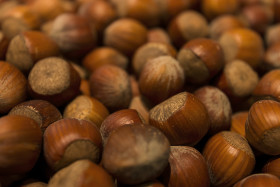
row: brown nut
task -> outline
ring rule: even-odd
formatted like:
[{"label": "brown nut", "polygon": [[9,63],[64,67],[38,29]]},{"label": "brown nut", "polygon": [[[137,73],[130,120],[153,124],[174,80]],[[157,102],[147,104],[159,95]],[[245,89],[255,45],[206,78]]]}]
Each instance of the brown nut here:
[{"label": "brown nut", "polygon": [[174,43],[177,47],[181,47],[183,44],[192,39],[198,38],[205,37],[209,34],[209,29],[207,21],[203,15],[196,11],[190,10],[181,13],[174,18],[170,23],[168,27],[168,32],[170,37]]},{"label": "brown nut", "polygon": [[149,60],[144,66],[139,79],[139,89],[141,94],[147,98],[151,102],[154,104],[157,104],[174,95],[181,91],[184,85],[184,80],[185,82],[183,70],[179,64],[177,60],[170,56],[159,56],[159,57]]},{"label": "brown nut", "polygon": [[204,158],[200,152],[194,148],[187,146],[171,146],[169,161],[169,166],[164,173],[162,177],[165,182],[171,187],[192,187],[196,186],[205,187],[210,187],[210,178],[208,173],[208,169]]},{"label": "brown nut", "polygon": [[177,59],[184,71],[185,78],[187,82],[198,84],[206,83],[208,81],[220,72],[224,66],[225,63],[224,59],[224,55],[220,44],[213,40],[204,38],[195,39],[191,40],[184,45],[180,50],[177,56]]},{"label": "brown nut", "polygon": [[115,65],[123,69],[127,69],[129,62],[128,58],[113,48],[109,47],[100,47],[98,48],[97,48],[88,53],[83,60],[82,63],[85,68],[91,72],[95,71],[97,68],[101,66],[106,64],[110,64]]},{"label": "brown nut", "polygon": [[44,134],[44,156],[49,166],[56,171],[67,166],[72,163],[78,160],[84,159],[88,159],[92,161],[97,163],[99,162],[102,150],[102,139],[98,128],[92,123],[84,120],[80,120],[72,118],[66,118],[57,121],[48,126]]},{"label": "brown nut", "polygon": [[265,71],[271,70],[274,69],[280,68],[280,58],[279,54],[280,50],[280,40],[279,42],[275,43],[268,47],[265,53],[264,60],[264,62],[262,66]]},{"label": "brown nut", "polygon": [[129,107],[130,109],[134,109],[142,116],[145,123],[148,124],[149,120],[149,111],[150,107],[149,105],[143,97],[139,96],[134,96],[136,97],[133,97],[130,103]]},{"label": "brown nut", "polygon": [[125,125],[120,127],[111,133],[105,146],[102,157],[102,163],[105,169],[115,177],[120,182],[126,184],[138,184],[152,180],[159,176],[163,171],[167,165],[170,149],[170,145],[168,139],[156,128],[151,126],[145,125]]},{"label": "brown nut", "polygon": [[0,132],[1,136],[0,141],[0,152],[1,156],[0,163],[0,175],[17,174],[22,174],[26,173],[31,170],[34,166],[38,158],[41,151],[42,133],[38,124],[32,119],[27,117],[21,116],[14,116],[8,115],[10,116],[5,116],[0,118],[0,125],[1,129]]},{"label": "brown nut", "polygon": [[280,148],[279,144],[280,138],[278,131],[280,130],[280,117],[277,112],[280,112],[280,105],[277,101],[269,100],[261,100],[256,102],[251,106],[246,123],[245,131],[246,133],[246,137],[249,143],[260,152],[270,155],[276,155],[280,154]]},{"label": "brown nut", "polygon": [[49,187],[70,186],[82,187],[86,186],[107,187],[114,187],[114,181],[112,177],[108,174],[106,170],[104,170],[101,166],[97,165],[89,160],[79,160],[64,168],[55,173],[49,181],[48,185]]},{"label": "brown nut", "polygon": [[124,17],[128,17],[137,20],[143,24],[149,27],[156,26],[160,24],[161,14],[160,10],[159,5],[156,0],[135,0],[131,1],[115,0],[111,0],[112,4],[115,6],[119,17],[123,18]]},{"label": "brown nut", "polygon": [[119,51],[128,56],[132,56],[135,50],[142,45],[147,42],[147,31],[146,27],[136,20],[135,19],[127,18],[123,18],[117,20],[113,22],[105,29],[104,34],[104,44],[107,46],[112,47]]},{"label": "brown nut", "polygon": [[6,60],[10,63],[14,65],[18,68],[23,72],[26,73],[30,71],[30,70],[36,62],[44,58],[45,58],[53,56],[58,56],[59,54],[59,49],[56,43],[50,38],[46,35],[38,31],[26,31],[14,37],[11,41],[8,48],[6,55]]},{"label": "brown nut", "polygon": [[149,30],[148,31],[148,42],[159,43],[171,44],[171,40],[166,30],[165,30],[161,28],[153,28]]},{"label": "brown nut", "polygon": [[277,176],[279,179],[280,177],[280,158],[278,157],[279,158],[275,158],[270,160],[263,166],[262,171],[262,172],[271,174]]},{"label": "brown nut", "polygon": [[93,123],[99,128],[104,120],[109,114],[109,112],[105,106],[98,100],[92,97],[84,95],[79,95],[81,96],[78,96],[69,103],[65,108],[63,115],[64,118],[74,118],[83,120],[87,120]]},{"label": "brown nut", "polygon": [[154,43],[150,42],[148,43],[143,45],[136,50],[133,56],[132,60],[132,64],[133,70],[136,74],[139,77],[146,63],[150,60],[160,56],[171,56],[175,58],[177,53],[175,48],[172,45],[160,43]]},{"label": "brown nut", "polygon": [[43,133],[44,133],[45,129],[52,123],[63,118],[60,112],[55,106],[48,102],[44,100],[28,100],[30,101],[23,102],[17,105],[10,110],[9,115],[17,115],[29,117],[37,122]]},{"label": "brown nut", "polygon": [[0,104],[0,112],[1,114],[6,113],[13,107],[18,104],[22,102],[26,99],[27,91],[27,81],[25,77],[19,69],[18,69],[14,66],[4,61],[0,61],[0,99],[1,97]]},{"label": "brown nut", "polygon": [[108,1],[98,0],[93,0],[95,1],[90,1],[82,4],[79,8],[78,10],[78,14],[88,19],[90,23],[94,24],[95,27],[98,33],[98,34],[102,35],[102,33],[107,26],[113,21],[117,18],[117,13],[114,6],[109,2]]},{"label": "brown nut", "polygon": [[275,176],[270,174],[258,173],[259,174],[254,174],[247,177],[243,179],[234,185],[233,187],[252,187],[250,186],[258,187],[267,186],[274,187],[278,187],[280,184],[280,180]]},{"label": "brown nut", "polygon": [[215,134],[220,131],[227,130],[230,128],[232,111],[230,102],[227,96],[219,89],[215,87],[211,86],[203,86],[194,92],[194,94],[204,105],[208,113],[210,122],[210,127],[207,133],[211,135]]},{"label": "brown nut", "polygon": [[237,28],[243,28],[246,26],[244,22],[238,17],[230,14],[227,14],[219,16],[212,20],[209,26],[210,33],[210,37],[213,39],[218,40],[223,33],[229,30]]},{"label": "brown nut", "polygon": [[210,174],[211,184],[214,186],[221,186],[226,187],[231,186],[241,179],[245,177],[250,174],[253,170],[255,165],[255,157],[252,150],[249,145],[246,139],[242,136],[234,132],[227,131],[223,131],[216,134],[209,139],[206,144],[203,150],[203,155],[205,159],[208,166],[209,176]]},{"label": "brown nut", "polygon": [[172,145],[188,145],[192,146],[199,142],[206,134],[209,128],[210,123],[209,118],[207,111],[205,107],[198,98],[192,94],[187,92],[182,92],[168,99],[152,108],[149,113],[149,124],[154,126],[160,129],[167,137]]},{"label": "brown nut", "polygon": [[231,118],[231,124],[230,131],[236,132],[237,133],[243,136],[244,138],[245,136],[245,126],[248,115],[248,111],[240,111],[235,113],[234,113]]},{"label": "brown nut", "polygon": [[119,110],[109,115],[102,123],[100,127],[100,131],[103,141],[103,142],[105,145],[110,134],[118,128],[124,125],[142,124],[144,122],[141,115],[135,110],[133,109],[122,109],[124,110]]},{"label": "brown nut", "polygon": [[75,14],[71,13],[65,13],[59,15],[53,22],[52,26],[50,30],[49,35],[58,45],[61,51],[66,57],[74,59],[78,59],[83,57],[96,46],[97,40],[97,35],[96,31],[89,23],[85,18]]},{"label": "brown nut", "polygon": [[31,70],[28,76],[28,91],[32,98],[37,99],[41,99],[46,100],[50,102],[56,106],[61,106],[65,104],[74,98],[79,94],[80,81],[80,77],[78,73],[74,69],[71,64],[64,60],[60,58],[56,57],[50,57],[43,59],[36,63]]},{"label": "brown nut", "polygon": [[273,24],[275,25],[271,25],[266,28],[265,37],[264,35],[265,39],[265,42],[268,47],[276,43],[280,42],[280,38],[279,34],[280,30],[280,24]]},{"label": "brown nut", "polygon": [[239,0],[230,0],[226,1],[222,0],[202,0],[201,3],[201,7],[202,11],[209,20],[210,18],[210,20],[220,15],[227,14],[233,14],[237,12],[239,8]]},{"label": "brown nut", "polygon": [[4,34],[1,30],[0,32],[0,60],[4,60],[6,55],[6,54],[10,41],[5,35],[4,37]]},{"label": "brown nut", "polygon": [[219,38],[219,42],[223,49],[226,61],[229,62],[235,59],[243,60],[244,61],[248,63],[252,68],[256,68],[259,67],[262,62],[263,58],[264,52],[263,42],[260,36],[257,32],[250,29],[244,28],[235,28],[237,29],[232,29],[223,33],[221,37]]},{"label": "brown nut", "polygon": [[91,74],[90,79],[90,85],[91,95],[97,99],[105,105],[109,110],[110,111],[115,111],[121,109],[123,109],[128,107],[131,99],[132,99],[132,95],[131,84],[129,76],[126,71],[116,66],[112,65],[105,65],[100,67]]}]

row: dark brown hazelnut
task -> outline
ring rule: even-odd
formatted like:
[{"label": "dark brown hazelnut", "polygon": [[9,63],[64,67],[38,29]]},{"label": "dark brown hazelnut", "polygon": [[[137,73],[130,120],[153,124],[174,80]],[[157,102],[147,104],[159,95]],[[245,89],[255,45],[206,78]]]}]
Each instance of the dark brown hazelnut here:
[{"label": "dark brown hazelnut", "polygon": [[112,65],[105,65],[100,67],[93,72],[90,77],[90,85],[91,95],[97,99],[105,105],[109,110],[110,111],[115,111],[121,109],[127,108],[132,98],[131,82],[130,81],[129,76],[126,71],[116,66]]},{"label": "dark brown hazelnut", "polygon": [[142,118],[142,117],[136,110],[132,109],[122,109],[124,110],[119,110],[111,114],[107,117],[105,119],[102,123],[100,127],[100,131],[103,141],[103,142],[105,145],[110,134],[118,128],[124,125],[142,124],[144,121]]},{"label": "dark brown hazelnut", "polygon": [[177,187],[192,187],[196,186],[205,187],[210,187],[210,178],[208,173],[208,169],[204,158],[200,152],[193,147],[185,146],[171,146],[169,161],[169,166],[164,173],[162,177],[164,182],[168,184],[168,186]]},{"label": "dark brown hazelnut", "polygon": [[0,132],[1,136],[0,141],[0,152],[1,156],[0,163],[0,175],[17,174],[23,174],[29,172],[33,168],[35,164],[38,159],[41,149],[42,137],[42,133],[39,126],[33,119],[23,116],[14,116],[10,115],[6,116],[0,118],[0,126],[1,128]]},{"label": "dark brown hazelnut", "polygon": [[127,69],[129,62],[128,58],[122,54],[118,51],[113,48],[109,47],[100,47],[93,50],[86,55],[82,63],[85,68],[91,72],[95,71],[97,68],[103,65],[108,64],[112,64],[118,66],[123,69]]},{"label": "dark brown hazelnut", "polygon": [[50,30],[49,35],[58,45],[62,53],[68,58],[77,59],[81,58],[85,55],[95,47],[97,42],[97,34],[95,28],[93,28],[85,18],[75,14],[71,13],[64,13],[55,18],[55,19]]},{"label": "dark brown hazelnut", "polygon": [[207,82],[211,79],[221,71],[225,64],[223,51],[219,43],[211,39],[201,38],[191,40],[182,47],[177,56],[177,59],[184,71],[185,78],[186,82],[189,82],[195,84],[202,84]]},{"label": "dark brown hazelnut", "polygon": [[81,96],[78,96],[69,103],[65,108],[63,115],[64,118],[74,118],[83,120],[87,120],[93,123],[99,128],[104,120],[109,114],[109,112],[105,106],[98,100],[92,97],[84,95],[79,95]]},{"label": "dark brown hazelnut", "polygon": [[217,186],[229,187],[231,186],[248,175],[253,171],[255,164],[255,157],[251,148],[247,141],[244,137],[237,133],[228,131],[223,131],[216,134],[209,139],[206,144],[203,150],[203,155],[206,161],[212,185]]},{"label": "dark brown hazelnut", "polygon": [[12,65],[4,61],[0,61],[0,99],[1,97],[0,104],[0,112],[1,114],[6,113],[13,107],[18,104],[22,102],[26,99],[27,93],[27,81],[25,77],[19,69]]},{"label": "dark brown hazelnut", "polygon": [[48,102],[44,100],[30,100],[19,104],[14,107],[13,107],[9,113],[9,115],[16,115],[25,116],[30,118],[36,121],[43,132],[44,132],[47,127],[52,123],[63,118],[60,112],[55,106]]},{"label": "dark brown hazelnut", "polygon": [[147,28],[139,22],[137,20],[129,18],[123,18],[117,20],[113,22],[105,29],[104,34],[104,44],[107,46],[112,47],[119,51],[128,56],[132,56],[135,50],[142,45],[147,42]]},{"label": "dark brown hazelnut", "polygon": [[244,61],[250,65],[251,67],[256,68],[262,63],[264,52],[263,42],[260,35],[257,32],[250,29],[244,28],[235,28],[237,29],[232,29],[227,31],[223,33],[219,39],[219,42],[222,47],[225,56],[226,62],[229,62],[235,59],[243,60]]},{"label": "dark brown hazelnut", "polygon": [[80,77],[78,73],[74,69],[71,64],[64,60],[60,58],[56,57],[49,57],[44,59],[43,59],[36,63],[31,70],[28,76],[28,91],[32,98],[37,99],[41,99],[46,100],[57,106],[61,106],[65,104],[74,98],[79,94],[80,81]]},{"label": "dark brown hazelnut", "polygon": [[44,156],[49,166],[56,171],[67,166],[72,163],[78,160],[84,159],[88,159],[96,163],[99,162],[102,150],[102,139],[98,128],[92,123],[84,120],[80,120],[72,118],[66,118],[57,121],[48,126],[44,134]]},{"label": "dark brown hazelnut", "polygon": [[84,17],[89,20],[90,23],[94,24],[95,27],[98,33],[101,35],[105,28],[113,21],[117,18],[117,13],[115,9],[112,4],[108,1],[100,0],[93,0],[95,1],[90,1],[82,4],[79,8],[78,10],[78,14]]},{"label": "dark brown hazelnut", "polygon": [[177,53],[176,49],[171,45],[167,44],[159,43],[154,43],[150,42],[148,43],[143,45],[136,50],[133,56],[132,61],[132,66],[135,73],[139,76],[141,73],[143,68],[147,62],[147,61],[155,58],[161,56],[167,56],[167,55],[175,58]]},{"label": "dark brown hazelnut", "polygon": [[194,94],[204,105],[208,113],[210,122],[210,127],[208,133],[212,135],[224,130],[229,130],[231,123],[231,117],[232,111],[230,102],[227,96],[219,89],[215,87],[209,86],[204,86],[195,91]]},{"label": "dark brown hazelnut", "polygon": [[246,27],[245,22],[244,24],[243,20],[236,16],[228,14],[223,15],[219,16],[212,20],[209,26],[210,33],[210,37],[213,39],[218,40],[223,33],[229,30],[237,28],[242,28]]},{"label": "dark brown hazelnut", "polygon": [[112,177],[101,166],[97,165],[89,160],[84,159],[75,162],[68,166],[60,170],[52,176],[48,183],[48,187],[68,186],[83,187],[87,186],[104,187],[114,187],[114,181]]},{"label": "dark brown hazelnut", "polygon": [[208,131],[210,124],[209,116],[205,107],[201,101],[192,94],[187,92],[182,92],[168,99],[152,108],[149,113],[149,124],[158,128],[166,135],[172,145],[194,145],[200,141],[204,137]]},{"label": "dark brown hazelnut", "polygon": [[174,95],[182,90],[184,83],[184,75],[183,70],[179,64],[177,60],[170,56],[160,56],[150,60],[144,66],[139,79],[139,85],[140,93],[144,96],[150,101],[155,104],[157,104]]},{"label": "dark brown hazelnut", "polygon": [[259,4],[252,4],[254,5],[249,5],[244,7],[241,12],[240,15],[243,19],[249,26],[249,27],[258,32],[262,34],[264,33],[266,29],[273,21],[273,9],[270,7]]},{"label": "dark brown hazelnut", "polygon": [[18,68],[23,72],[26,73],[30,71],[30,70],[36,62],[44,58],[54,56],[58,56],[59,54],[59,49],[56,43],[50,38],[46,35],[41,32],[37,31],[26,31],[14,37],[11,41],[8,48],[6,55],[6,60],[10,63],[14,65]]},{"label": "dark brown hazelnut", "polygon": [[111,134],[108,138],[106,145],[105,145],[102,157],[102,163],[105,169],[115,177],[120,182],[124,184],[138,184],[152,180],[159,176],[163,171],[168,164],[168,160],[170,149],[170,145],[168,140],[161,131],[154,127],[147,125],[125,125],[120,127],[113,132]]},{"label": "dark brown hazelnut", "polygon": [[174,18],[170,23],[168,27],[168,32],[170,37],[174,43],[177,47],[180,47],[188,41],[192,39],[198,38],[205,37],[209,34],[209,29],[207,21],[203,15],[196,11],[190,10],[181,13]]}]

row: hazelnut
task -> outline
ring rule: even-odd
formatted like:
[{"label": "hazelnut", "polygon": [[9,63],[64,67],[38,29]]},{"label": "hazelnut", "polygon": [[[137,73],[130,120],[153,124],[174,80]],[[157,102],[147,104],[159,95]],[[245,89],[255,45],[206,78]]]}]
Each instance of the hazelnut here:
[{"label": "hazelnut", "polygon": [[145,123],[148,123],[149,119],[149,111],[150,107],[148,103],[147,103],[143,97],[139,96],[134,96],[136,97],[133,97],[130,103],[129,107],[130,109],[134,109],[142,116]]},{"label": "hazelnut", "polygon": [[253,71],[255,70],[245,62],[241,60],[233,60],[225,65],[225,66],[222,73],[219,77],[216,86],[220,89],[225,93],[227,94],[230,99],[239,98],[244,98],[251,95],[258,83],[259,79],[257,72]]},{"label": "hazelnut", "polygon": [[49,181],[48,185],[49,187],[70,186],[82,187],[83,186],[94,186],[99,187],[97,186],[108,187],[115,187],[113,179],[101,166],[97,165],[89,160],[84,159],[82,160],[76,161],[70,165],[60,170],[56,173],[53,176]]},{"label": "hazelnut", "polygon": [[223,49],[226,61],[229,62],[235,59],[243,60],[244,61],[248,63],[251,67],[255,68],[259,67],[262,62],[263,58],[264,52],[263,42],[260,36],[257,32],[250,29],[244,28],[235,28],[237,29],[232,29],[227,31],[223,33],[219,39],[219,42]]},{"label": "hazelnut", "polygon": [[161,103],[152,108],[149,113],[149,124],[158,128],[166,135],[172,145],[188,145],[192,146],[199,142],[206,134],[209,128],[210,124],[209,116],[205,107],[201,101],[197,97],[190,93],[186,92],[182,92],[175,95]]},{"label": "hazelnut", "polygon": [[44,156],[49,166],[56,171],[69,165],[77,160],[88,159],[94,162],[99,162],[102,149],[102,141],[101,136],[97,127],[92,123],[84,120],[80,120],[72,118],[66,118],[57,121],[48,126],[44,134]]},{"label": "hazelnut", "polygon": [[223,131],[216,134],[209,139],[206,144],[203,150],[203,155],[205,159],[208,166],[209,176],[210,174],[211,184],[214,186],[225,186],[223,187],[231,186],[240,180],[248,175],[253,171],[255,164],[255,157],[252,150],[249,145],[246,139],[242,136],[237,133],[228,131]]},{"label": "hazelnut", "polygon": [[237,12],[239,8],[239,6],[240,0],[230,0],[226,1],[222,0],[202,0],[201,3],[201,9],[202,11],[209,20],[210,20],[218,16],[225,14],[233,14]]},{"label": "hazelnut", "polygon": [[103,142],[105,145],[110,134],[118,128],[124,125],[140,124],[144,123],[144,122],[141,115],[135,110],[133,109],[122,109],[124,110],[119,110],[111,114],[107,117],[105,119],[102,123],[100,127],[100,131],[103,141]]},{"label": "hazelnut", "polygon": [[227,96],[219,89],[215,87],[209,86],[204,86],[195,91],[194,94],[204,105],[208,113],[210,122],[210,127],[207,133],[212,135],[215,134],[220,131],[227,130],[230,128],[232,111],[230,102]]},{"label": "hazelnut", "polygon": [[279,56],[280,48],[280,41],[276,43],[275,43],[268,47],[265,53],[264,60],[264,62],[262,66],[265,71],[269,70],[274,69],[280,68],[280,54]]},{"label": "hazelnut", "polygon": [[17,105],[10,110],[9,115],[16,115],[25,116],[30,118],[37,122],[42,131],[43,133],[47,127],[52,123],[63,118],[59,110],[53,105],[47,101],[43,100],[30,100],[21,103]]},{"label": "hazelnut", "polygon": [[234,185],[233,187],[252,187],[250,186],[258,187],[267,186],[274,187],[278,187],[280,184],[280,180],[275,176],[270,174],[258,173],[257,174],[253,174],[243,179]]},{"label": "hazelnut", "polygon": [[148,98],[148,100],[155,104],[157,104],[172,96],[181,91],[184,85],[184,73],[178,61],[170,56],[159,56],[159,57],[149,60],[144,66],[139,79],[139,85],[140,93],[144,96]]},{"label": "hazelnut", "polygon": [[151,126],[145,125],[125,125],[120,127],[111,133],[104,148],[102,159],[102,163],[105,169],[115,177],[116,177],[117,181],[124,184],[138,184],[152,180],[159,176],[163,171],[168,164],[168,160],[170,149],[170,145],[168,139],[156,128]]},{"label": "hazelnut", "polygon": [[114,111],[128,107],[131,99],[132,97],[131,82],[130,81],[129,76],[126,71],[116,66],[112,65],[103,65],[97,69],[91,74],[90,79],[90,85],[91,95],[97,99],[105,105],[109,110],[110,111]]},{"label": "hazelnut", "polygon": [[168,167],[163,175],[164,181],[171,187],[192,187],[196,186],[205,187],[210,187],[210,178],[208,173],[208,169],[204,158],[200,152],[194,148],[187,146],[171,146],[170,151],[169,163],[169,167]]},{"label": "hazelnut", "polygon": [[204,83],[208,81],[220,72],[224,66],[225,62],[224,61],[224,55],[220,44],[215,41],[211,39],[200,38],[191,40],[184,45],[180,50],[177,56],[177,59],[184,71],[186,81],[195,84],[200,84]]},{"label": "hazelnut", "polygon": [[212,20],[209,26],[210,37],[213,39],[218,40],[223,33],[229,30],[237,28],[245,28],[246,26],[242,19],[236,16],[228,14],[224,14],[226,15],[221,15]]},{"label": "hazelnut", "polygon": [[97,40],[97,34],[95,30],[84,17],[71,13],[64,13],[55,18],[55,19],[50,30],[49,35],[58,45],[61,51],[66,57],[74,59],[78,59],[83,57],[96,46]]},{"label": "hazelnut", "polygon": [[251,106],[246,123],[245,130],[247,139],[250,144],[259,151],[266,154],[271,155],[276,155],[280,154],[280,147],[278,142],[280,141],[280,137],[278,134],[280,127],[280,116],[277,114],[280,110],[280,103],[270,100],[262,100],[256,102]]},{"label": "hazelnut", "polygon": [[237,133],[243,136],[244,138],[245,136],[245,126],[248,115],[248,111],[240,111],[235,113],[234,113],[231,118],[231,124],[230,131],[236,132]]},{"label": "hazelnut", "polygon": [[187,11],[182,12],[174,18],[172,20],[169,24],[168,28],[168,32],[170,37],[175,45],[178,47],[180,47],[185,43],[190,40],[197,38],[205,37],[209,34],[209,29],[207,21],[203,15],[196,11],[191,10],[187,10]]},{"label": "hazelnut", "polygon": [[79,8],[78,10],[78,14],[88,19],[90,23],[94,24],[95,27],[98,33],[101,34],[108,25],[117,18],[117,13],[115,9],[111,3],[107,1],[101,0],[93,0],[95,1],[90,1],[82,4]]},{"label": "hazelnut", "polygon": [[262,172],[271,174],[277,176],[279,179],[280,177],[280,158],[278,157],[279,158],[275,158],[270,160],[263,166],[262,171]]},{"label": "hazelnut", "polygon": [[266,28],[265,37],[264,35],[265,39],[265,42],[268,47],[276,43],[279,43],[280,42],[280,38],[279,34],[280,30],[280,24],[273,24],[275,25],[271,25]]},{"label": "hazelnut", "polygon": [[44,58],[54,56],[58,56],[59,54],[59,49],[56,43],[46,35],[38,31],[26,31],[14,37],[11,41],[8,48],[6,55],[6,60],[10,63],[14,65],[21,70],[21,71],[26,73],[30,71],[30,70],[36,62]]},{"label": "hazelnut", "polygon": [[81,96],[78,96],[69,103],[65,108],[63,115],[64,118],[74,118],[83,120],[87,120],[93,123],[99,128],[104,119],[109,115],[109,112],[105,106],[98,100],[92,97],[84,95],[79,95]]},{"label": "hazelnut", "polygon": [[147,42],[147,28],[139,22],[137,20],[129,18],[122,18],[113,22],[105,29],[104,34],[104,44],[107,46],[112,47],[119,51],[128,56],[132,56],[135,50],[142,45]]},{"label": "hazelnut", "polygon": [[280,70],[278,69],[274,69],[276,70],[272,70],[263,75],[258,83],[255,88],[253,92],[253,96],[258,97],[265,97],[267,96],[277,100],[280,100],[280,95],[278,84],[280,84]]},{"label": "hazelnut", "polygon": [[160,56],[171,56],[175,58],[177,53],[175,48],[172,45],[160,43],[154,43],[150,42],[148,43],[143,45],[136,50],[133,56],[132,62],[132,66],[135,73],[139,76],[148,60],[150,60]]},{"label": "hazelnut", "polygon": [[148,31],[148,42],[159,43],[171,44],[171,40],[168,34],[164,29],[160,28],[153,28],[149,30]]},{"label": "hazelnut", "polygon": [[78,73],[74,69],[71,64],[64,60],[60,58],[56,57],[49,57],[44,59],[43,59],[36,63],[31,70],[28,76],[28,91],[32,98],[46,100],[57,106],[61,106],[65,104],[74,98],[79,94],[80,81],[80,77]]},{"label": "hazelnut", "polygon": [[17,174],[23,174],[29,172],[34,166],[39,156],[41,150],[42,134],[39,126],[33,119],[23,116],[14,116],[10,115],[6,116],[0,118],[1,135],[0,144],[0,152],[1,156],[0,163],[0,175]]},{"label": "hazelnut", "polygon": [[111,1],[116,8],[119,17],[128,17],[137,20],[143,24],[149,27],[154,26],[156,26],[160,24],[161,13],[160,10],[159,5],[156,0],[137,0],[131,1],[115,0],[111,0]]},{"label": "hazelnut", "polygon": [[109,47],[100,47],[93,50],[86,55],[82,63],[85,68],[91,72],[95,71],[97,68],[103,65],[108,64],[112,64],[117,66],[123,69],[127,69],[129,62],[128,58],[122,54],[118,51],[113,48]]},{"label": "hazelnut", "polygon": [[27,81],[25,77],[19,69],[12,65],[4,61],[0,61],[0,99],[1,97],[0,104],[0,112],[1,114],[6,113],[13,107],[18,104],[22,102],[26,99],[27,91]]},{"label": "hazelnut", "polygon": [[90,89],[89,80],[85,79],[82,79],[80,85],[80,90],[81,94],[88,96],[90,96]]}]

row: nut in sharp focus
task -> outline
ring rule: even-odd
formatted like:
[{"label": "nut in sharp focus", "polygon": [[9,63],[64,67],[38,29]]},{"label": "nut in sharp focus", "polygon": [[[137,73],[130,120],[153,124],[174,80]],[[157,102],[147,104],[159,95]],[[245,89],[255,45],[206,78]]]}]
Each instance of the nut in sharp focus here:
[{"label": "nut in sharp focus", "polygon": [[108,140],[104,148],[102,159],[102,163],[105,169],[115,177],[120,182],[126,184],[137,184],[151,180],[152,180],[159,176],[163,171],[167,165],[170,149],[170,145],[168,139],[159,130],[152,126],[144,125],[138,124],[140,125],[127,125],[120,127],[113,132],[111,134],[108,138]]},{"label": "nut in sharp focus", "polygon": [[208,131],[210,124],[209,117],[206,109],[204,105],[197,97],[190,93],[186,92],[182,92],[177,94],[152,108],[149,113],[149,124],[154,126],[160,129],[167,137],[172,145],[194,145],[200,141],[204,137]]}]

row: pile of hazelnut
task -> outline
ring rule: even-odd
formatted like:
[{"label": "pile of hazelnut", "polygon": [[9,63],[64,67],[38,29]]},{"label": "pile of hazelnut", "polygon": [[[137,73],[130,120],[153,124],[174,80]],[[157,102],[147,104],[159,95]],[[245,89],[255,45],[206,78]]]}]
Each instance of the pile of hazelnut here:
[{"label": "pile of hazelnut", "polygon": [[280,17],[280,0],[0,0],[0,187],[7,187],[154,187],[252,187],[280,187]]}]

